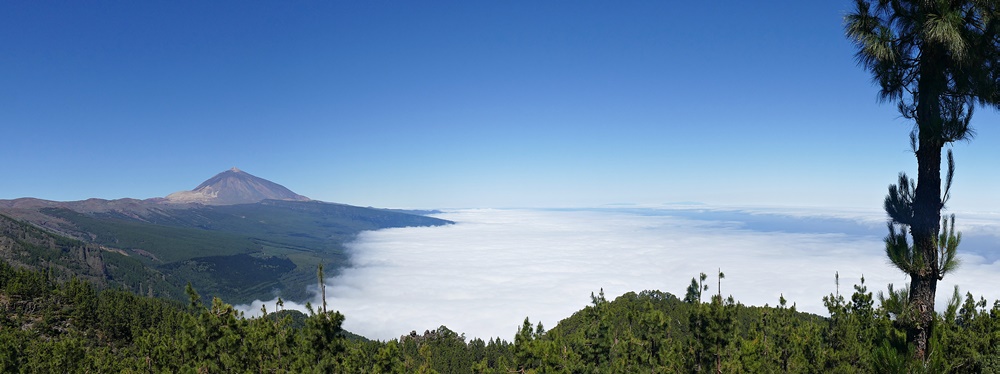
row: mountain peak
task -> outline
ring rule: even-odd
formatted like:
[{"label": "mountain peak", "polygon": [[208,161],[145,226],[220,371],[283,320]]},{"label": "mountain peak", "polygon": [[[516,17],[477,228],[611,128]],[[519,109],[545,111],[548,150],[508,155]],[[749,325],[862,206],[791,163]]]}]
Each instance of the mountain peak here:
[{"label": "mountain peak", "polygon": [[198,203],[208,205],[227,205],[255,203],[269,199],[278,200],[309,201],[309,198],[295,193],[285,187],[273,182],[252,175],[234,167],[216,175],[197,186],[194,190],[176,192],[166,196],[166,200],[171,203]]}]

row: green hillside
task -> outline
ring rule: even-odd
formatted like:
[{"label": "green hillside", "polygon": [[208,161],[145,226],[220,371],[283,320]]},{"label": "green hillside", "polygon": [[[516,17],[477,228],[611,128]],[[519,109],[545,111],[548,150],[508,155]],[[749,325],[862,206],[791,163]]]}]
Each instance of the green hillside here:
[{"label": "green hillside", "polygon": [[98,286],[124,289],[133,292],[179,299],[183,297],[183,288],[168,282],[164,273],[153,267],[147,266],[134,256],[130,256],[113,249],[52,234],[25,223],[0,214],[0,258],[11,265],[43,272],[50,278],[60,280],[68,280],[74,277],[91,282]]},{"label": "green hillside", "polygon": [[[402,212],[311,201],[306,202],[266,200],[260,203],[222,206],[183,206],[137,210],[112,210],[84,213],[65,208],[40,208],[32,219],[60,222],[60,228],[84,239],[94,248],[102,247],[132,262],[119,268],[160,274],[159,281],[145,284],[144,292],[179,299],[183,297],[178,291],[189,281],[207,295],[219,296],[230,303],[242,303],[279,296],[291,300],[300,300],[309,297],[305,287],[315,281],[315,267],[322,263],[333,275],[350,264],[344,246],[362,231],[395,227],[443,225],[451,222]],[[89,279],[99,280],[100,273]],[[73,272],[81,276],[88,275],[83,272]]]},{"label": "green hillside", "polygon": [[341,330],[343,319],[364,317],[314,310],[308,314],[267,306],[264,318],[246,318],[216,298],[206,307],[195,290],[190,288],[186,304],[114,289],[99,289],[78,278],[60,282],[43,272],[19,269],[0,261],[0,373],[71,372],[230,372],[461,373],[663,373],[690,372],[807,373],[993,373],[1000,369],[1000,303],[989,308],[985,300],[955,294],[944,313],[935,314],[934,350],[927,362],[912,361],[899,320],[898,307],[891,295],[873,294],[864,284],[856,286],[853,295],[829,295],[825,300],[830,317],[800,313],[781,299],[775,307],[748,306],[715,295],[702,302],[698,293],[690,293],[682,300],[670,294],[657,291],[629,292],[610,302],[601,294],[593,295],[593,303],[548,330],[525,319],[521,328],[511,332],[511,339],[472,340],[444,326],[386,341],[371,341]]}]

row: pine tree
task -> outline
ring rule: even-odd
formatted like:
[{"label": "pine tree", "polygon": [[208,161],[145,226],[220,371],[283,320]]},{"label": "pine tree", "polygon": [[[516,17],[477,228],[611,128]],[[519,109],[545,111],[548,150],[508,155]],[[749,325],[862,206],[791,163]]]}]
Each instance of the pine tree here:
[{"label": "pine tree", "polygon": [[[910,277],[910,303],[917,313],[917,319],[908,332],[908,339],[915,348],[914,357],[922,361],[927,357],[934,318],[934,302],[937,283],[949,269],[947,260],[940,259],[938,237],[941,233],[941,212],[949,190],[942,192],[941,179],[942,148],[949,143],[970,139],[973,133],[970,123],[975,105],[1000,108],[1000,3],[989,0],[856,0],[854,11],[845,17],[846,34],[856,45],[858,63],[871,72],[880,87],[879,100],[896,102],[900,114],[914,123],[910,137],[912,150],[917,159],[918,175],[915,184],[902,174],[898,185],[891,186],[885,205],[891,219],[887,249],[908,260],[904,270]],[[911,249],[904,239],[907,229],[913,241]],[[954,161],[949,154],[949,188]],[[898,263],[891,253],[894,265]]]}]

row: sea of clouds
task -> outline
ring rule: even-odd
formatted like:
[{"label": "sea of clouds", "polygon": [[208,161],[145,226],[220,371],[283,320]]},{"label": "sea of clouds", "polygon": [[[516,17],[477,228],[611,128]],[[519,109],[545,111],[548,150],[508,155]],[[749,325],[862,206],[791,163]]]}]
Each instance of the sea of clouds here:
[{"label": "sea of clouds", "polygon": [[[660,208],[619,207],[596,209],[532,210],[457,210],[434,215],[457,223],[439,227],[401,228],[364,232],[349,247],[353,265],[327,281],[328,307],[346,314],[345,329],[370,338],[384,340],[443,326],[471,337],[512,339],[525,317],[551,327],[590,303],[590,295],[603,289],[609,300],[629,291],[662,290],[683,297],[691,278],[703,272],[709,275],[710,293],[717,293],[717,271],[725,272],[721,292],[747,305],[775,305],[782,295],[800,310],[825,315],[822,297],[836,292],[835,274],[840,274],[840,292],[848,296],[863,275],[870,291],[884,290],[887,284],[909,285],[905,275],[888,264],[884,254],[885,217],[877,211],[834,211],[818,213],[792,209],[728,209],[688,206]],[[1000,297],[1000,216],[990,214],[960,215],[958,229],[964,232],[960,269],[938,285],[938,306],[944,305],[955,285],[992,301]],[[275,300],[240,306],[250,315],[258,314],[262,303],[274,310]],[[286,302],[285,308],[305,309],[302,305]]]}]

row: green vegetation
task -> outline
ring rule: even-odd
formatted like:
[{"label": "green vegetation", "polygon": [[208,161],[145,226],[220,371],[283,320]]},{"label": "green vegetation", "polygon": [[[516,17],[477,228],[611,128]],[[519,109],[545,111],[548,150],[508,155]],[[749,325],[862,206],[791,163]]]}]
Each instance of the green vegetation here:
[{"label": "green vegetation", "polygon": [[823,298],[830,314],[828,318],[798,312],[782,298],[775,307],[746,306],[717,292],[706,302],[697,300],[704,288],[692,288],[683,300],[662,291],[630,292],[609,302],[602,293],[592,296],[592,303],[549,330],[526,319],[511,341],[470,339],[443,326],[420,334],[414,332],[389,341],[370,341],[342,330],[343,314],[310,309],[309,315],[282,309],[280,301],[261,318],[246,318],[215,297],[207,307],[193,288],[187,287],[188,305],[116,289],[100,290],[76,277],[61,282],[42,272],[20,269],[0,262],[0,372],[286,372],[415,373],[511,373],[752,372],[934,372],[975,373],[1000,371],[1000,302],[988,307],[986,300],[956,292],[944,313],[934,315],[936,325],[927,362],[912,360],[904,326],[898,324],[905,293],[891,288],[873,295],[862,280],[848,299],[836,293]]},{"label": "green vegetation", "polygon": [[[20,261],[10,258],[14,263],[39,268],[57,263],[46,259],[75,247],[74,251],[91,255],[84,261],[61,262],[67,273],[101,284],[112,274],[126,289],[184,301],[183,286],[189,282],[206,294],[218,296],[230,303],[246,303],[258,299],[271,299],[278,296],[291,300],[302,300],[310,297],[305,287],[315,278],[312,270],[318,264],[324,264],[333,274],[350,264],[344,246],[362,231],[393,227],[444,225],[451,222],[404,212],[316,202],[266,200],[260,203],[222,206],[142,206],[146,209],[83,213],[65,208],[40,208],[36,214],[28,215],[35,225],[52,228],[42,223],[58,222],[58,230],[85,240],[81,241],[47,233],[30,224],[7,219],[20,231],[27,230],[47,238],[38,240],[55,249],[46,251],[37,245],[22,247],[27,255],[37,259]],[[86,266],[95,266],[97,270],[87,272]]]},{"label": "green vegetation", "polygon": [[247,254],[240,254],[231,256],[217,256],[201,257],[160,266],[163,271],[169,273],[173,279],[200,279],[201,288],[209,295],[256,295],[267,296],[271,295],[273,290],[291,287],[282,281],[281,277],[295,269],[296,265],[287,258],[254,256]]},{"label": "green vegetation", "polygon": [[[884,206],[891,219],[886,252],[892,263],[911,278],[903,321],[916,358],[923,360],[932,359],[930,341],[935,334],[934,303],[938,281],[958,265],[954,256],[961,237],[949,229],[947,220],[942,221],[941,212],[947,202],[954,172],[954,160],[950,149],[947,154],[948,169],[945,187],[942,192],[941,164],[943,148],[952,142],[971,139],[974,134],[970,124],[975,105],[1000,108],[1000,4],[982,0],[875,0],[855,0],[855,10],[846,17],[846,33],[856,46],[858,63],[871,72],[880,87],[879,100],[896,102],[901,116],[914,122],[910,137],[912,150],[917,159],[918,173],[916,183],[901,173],[898,184],[890,186]],[[907,231],[912,238],[912,244],[907,241]]]},{"label": "green vegetation", "polygon": [[49,233],[24,222],[0,214],[0,258],[13,265],[46,272],[51,278],[65,281],[74,277],[91,282],[99,287],[116,287],[142,294],[179,299],[183,296],[182,288],[168,282],[165,275],[156,269],[147,266],[134,256],[129,256],[98,245],[90,244]]},{"label": "green vegetation", "polygon": [[93,238],[93,242],[104,246],[124,249],[137,255],[136,257],[145,263],[155,265],[204,256],[205,254],[228,255],[259,251],[259,246],[249,238],[224,232],[211,231],[189,227],[168,226],[108,217],[95,217],[63,208],[44,208],[41,212],[73,223],[77,229],[87,233]]}]

